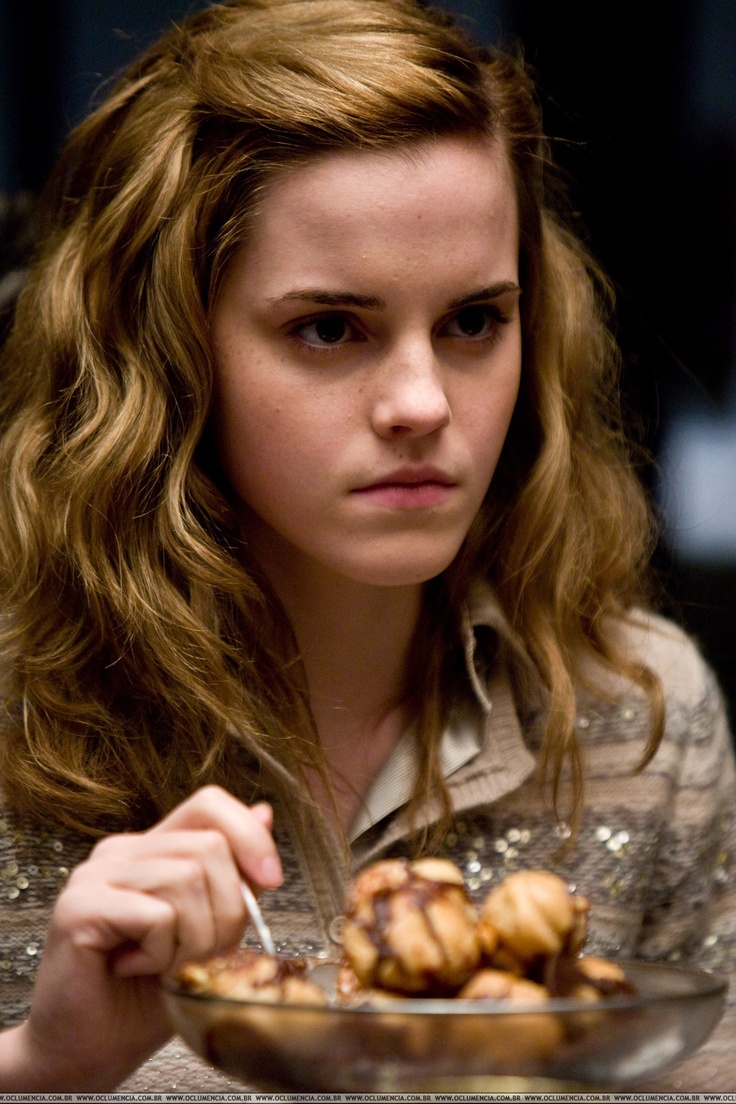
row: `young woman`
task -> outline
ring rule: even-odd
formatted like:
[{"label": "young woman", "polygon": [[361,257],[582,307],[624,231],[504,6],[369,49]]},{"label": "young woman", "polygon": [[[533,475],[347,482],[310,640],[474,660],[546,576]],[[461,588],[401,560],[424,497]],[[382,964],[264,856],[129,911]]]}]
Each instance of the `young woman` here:
[{"label": "young woman", "polygon": [[[0,759],[4,797],[0,983],[7,1031],[0,1035],[0,1086],[7,1090],[224,1088],[226,1082],[171,1043],[158,980],[179,963],[236,944],[246,924],[240,879],[252,882],[285,952],[325,948],[350,870],[377,857],[433,850],[459,861],[476,895],[513,867],[554,867],[592,898],[592,946],[603,954],[673,959],[729,970],[734,950],[733,755],[718,692],[692,645],[673,627],[643,611],[651,526],[615,412],[616,349],[606,324],[608,289],[592,261],[551,210],[549,161],[532,90],[518,62],[474,48],[449,21],[412,0],[234,0],[197,15],[150,51],[72,137],[50,187],[48,229],[4,352],[0,457],[4,712]],[[708,1088],[726,1087],[728,1049],[709,1054]]]}]

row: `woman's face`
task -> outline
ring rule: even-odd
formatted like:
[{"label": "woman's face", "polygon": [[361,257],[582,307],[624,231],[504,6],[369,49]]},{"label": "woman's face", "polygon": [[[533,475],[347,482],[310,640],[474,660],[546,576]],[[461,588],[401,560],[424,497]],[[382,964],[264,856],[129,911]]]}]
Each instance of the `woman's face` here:
[{"label": "woman's face", "polygon": [[476,137],[447,137],[398,150],[330,153],[275,177],[267,189],[248,240],[229,265],[211,316],[216,364],[214,428],[222,469],[240,505],[244,538],[271,578],[312,579],[314,570],[377,586],[414,585],[440,574],[455,557],[489,487],[509,425],[518,390],[521,364],[516,203],[508,164],[500,146]]}]

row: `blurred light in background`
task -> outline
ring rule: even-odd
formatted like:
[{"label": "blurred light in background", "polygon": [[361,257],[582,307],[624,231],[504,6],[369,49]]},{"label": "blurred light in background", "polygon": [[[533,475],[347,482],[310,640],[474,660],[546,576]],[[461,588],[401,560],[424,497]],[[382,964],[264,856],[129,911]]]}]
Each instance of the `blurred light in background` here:
[{"label": "blurred light in background", "polygon": [[667,539],[674,554],[680,559],[691,564],[736,565],[736,412],[717,415],[693,412],[676,415],[665,433],[661,456],[662,486],[659,495]]}]

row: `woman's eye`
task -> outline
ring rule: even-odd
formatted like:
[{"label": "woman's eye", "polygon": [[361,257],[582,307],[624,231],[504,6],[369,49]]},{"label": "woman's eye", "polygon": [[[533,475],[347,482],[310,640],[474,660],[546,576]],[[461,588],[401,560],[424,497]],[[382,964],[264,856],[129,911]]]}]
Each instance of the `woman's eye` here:
[{"label": "woman's eye", "polygon": [[444,331],[447,336],[474,339],[481,339],[491,336],[496,330],[499,324],[505,321],[497,310],[487,305],[471,305],[460,310],[445,324]]},{"label": "woman's eye", "polygon": [[299,325],[293,332],[298,339],[309,346],[316,348],[325,348],[340,345],[356,338],[357,331],[347,318],[338,314],[333,315],[327,315]]}]

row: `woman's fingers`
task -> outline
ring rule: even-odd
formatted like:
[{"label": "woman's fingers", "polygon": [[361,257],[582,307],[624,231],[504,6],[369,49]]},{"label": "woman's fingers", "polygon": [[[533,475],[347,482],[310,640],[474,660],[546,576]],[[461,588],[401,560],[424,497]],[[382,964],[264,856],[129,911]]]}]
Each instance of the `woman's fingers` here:
[{"label": "woman's fingers", "polygon": [[272,888],[281,884],[283,876],[280,860],[270,829],[272,814],[268,805],[261,803],[250,808],[244,805],[222,788],[207,785],[177,807],[150,832],[160,833],[181,829],[200,829],[213,828],[223,833],[227,839],[241,873],[259,888]]},{"label": "woman's fingers", "polygon": [[144,837],[111,839],[99,847],[89,865],[78,868],[72,878],[96,883],[102,879],[111,886],[157,897],[169,903],[179,918],[179,942],[193,958],[236,942],[245,926],[247,914],[242,897],[240,875],[223,835],[209,831],[166,833],[155,842],[155,851]]},{"label": "woman's fingers", "polygon": [[[242,895],[242,881],[245,877],[258,889],[279,884],[282,879],[281,866],[271,833],[272,809],[263,802],[249,809],[221,788],[210,786],[193,795],[149,831],[108,837],[96,845],[88,860],[73,872],[63,904],[67,908],[83,903],[78,920],[79,930],[97,940],[97,950],[110,955],[117,976],[139,973],[165,973],[187,959],[206,957],[237,943],[249,917]],[[122,911],[103,917],[100,907],[104,898]],[[129,895],[118,898],[101,896],[102,888]],[[149,904],[152,900],[165,907],[158,911]]]},{"label": "woman's fingers", "polygon": [[116,955],[128,948],[138,948],[142,953],[140,974],[161,974],[170,969],[175,960],[179,943],[177,910],[168,900],[127,888],[120,888],[103,881],[95,884],[95,900],[90,900],[88,879],[71,879],[67,888],[57,902],[47,950],[49,954],[67,943],[72,954],[82,957]]},{"label": "woman's fingers", "polygon": [[[205,958],[236,945],[248,918],[241,890],[244,877],[258,889],[278,885],[282,879],[281,866],[271,832],[272,810],[262,803],[249,809],[223,790],[209,786],[185,801],[151,830],[114,836],[100,842],[73,872],[55,907],[35,988],[31,1012],[24,1035],[34,1055],[33,1069],[46,1088],[46,1067],[58,1084],[87,1083],[105,1088],[118,1083],[167,1037],[169,1026],[158,980],[188,959]],[[83,1033],[74,1025],[85,1023]]]},{"label": "woman's fingers", "polygon": [[261,802],[249,807],[251,815],[258,819],[261,824],[270,832],[273,824],[273,809],[267,802]]}]

